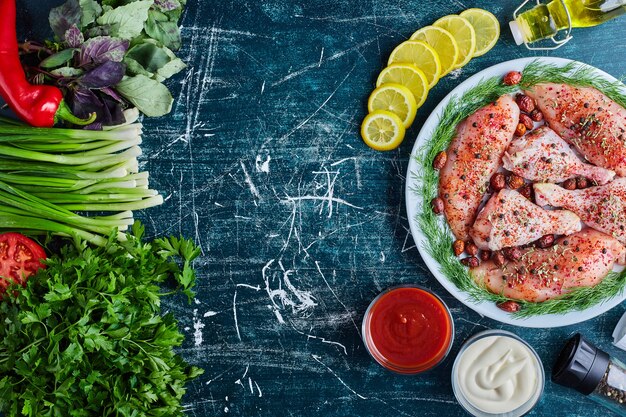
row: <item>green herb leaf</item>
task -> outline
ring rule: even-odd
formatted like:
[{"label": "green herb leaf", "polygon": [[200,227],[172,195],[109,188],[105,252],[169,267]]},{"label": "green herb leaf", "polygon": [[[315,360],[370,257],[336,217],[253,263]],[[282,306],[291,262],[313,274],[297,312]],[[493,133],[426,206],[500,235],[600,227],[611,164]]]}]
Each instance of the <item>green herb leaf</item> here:
[{"label": "green herb leaf", "polygon": [[30,400],[25,400],[24,405],[21,411],[23,415],[29,416],[33,415],[33,411],[32,409]]},{"label": "green herb leaf", "polygon": [[24,324],[34,323],[39,322],[39,319],[37,315],[33,312],[27,312],[22,316],[21,321]]},{"label": "green herb leaf", "polygon": [[173,102],[173,98],[166,86],[144,75],[136,75],[132,77],[125,77],[116,87],[117,91],[139,109],[143,113],[148,116],[161,116],[170,112]]},{"label": "green herb leaf", "polygon": [[164,81],[182,70],[186,67],[186,64],[175,55],[169,48],[157,45],[155,41],[151,40],[146,41],[133,47],[128,52],[124,60],[127,66],[127,71],[135,75],[141,74],[160,82]]},{"label": "green herb leaf", "polygon": [[84,354],[82,347],[76,342],[72,342],[63,353],[62,356],[63,360],[69,363],[74,362],[81,360]]},{"label": "green herb leaf", "polygon": [[154,73],[171,61],[171,59],[167,52],[161,47],[153,43],[146,42],[134,46],[127,52],[126,57],[138,62],[147,72]]},{"label": "green herb leaf", "polygon": [[54,54],[48,57],[41,62],[40,65],[43,68],[55,68],[61,66],[65,64],[73,58],[76,49],[72,48],[68,48]]},{"label": "green herb leaf", "polygon": [[40,304],[35,307],[35,309],[36,315],[38,319],[38,321],[42,321],[50,316],[52,311],[49,305],[45,304]]},{"label": "green herb leaf", "polygon": [[163,81],[178,73],[186,68],[186,64],[179,58],[176,58],[169,62],[157,71],[157,80],[162,82]]},{"label": "green herb leaf", "polygon": [[97,19],[97,23],[101,25],[107,25],[111,27],[111,35],[124,39],[130,40],[140,35],[143,29],[144,25],[148,18],[148,11],[153,4],[153,0],[140,0],[107,11]]},{"label": "green herb leaf", "polygon": [[153,79],[157,78],[155,74],[145,70],[143,66],[132,58],[127,57],[124,59],[124,63],[126,66],[126,70],[127,74],[131,76],[138,75],[143,75],[149,78]]},{"label": "green herb leaf", "polygon": [[165,14],[155,10],[150,10],[147,21],[146,22],[144,28],[147,35],[169,48],[175,50],[181,49],[181,36],[177,21],[170,21]]},{"label": "green herb leaf", "polygon": [[61,67],[50,71],[52,74],[61,77],[68,78],[72,78],[77,77],[83,74],[85,72],[82,70],[77,68],[69,67]]},{"label": "green herb leaf", "polygon": [[86,27],[95,21],[102,13],[102,8],[96,0],[78,0],[82,11],[81,24],[83,28]]}]

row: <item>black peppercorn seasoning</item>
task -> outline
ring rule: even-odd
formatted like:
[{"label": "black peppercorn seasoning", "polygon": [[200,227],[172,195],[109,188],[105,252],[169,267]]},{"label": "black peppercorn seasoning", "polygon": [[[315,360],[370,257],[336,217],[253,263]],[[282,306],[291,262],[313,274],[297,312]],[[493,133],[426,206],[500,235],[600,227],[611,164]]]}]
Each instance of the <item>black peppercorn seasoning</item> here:
[{"label": "black peppercorn seasoning", "polygon": [[607,368],[598,386],[594,392],[598,394],[608,401],[622,408],[622,415],[625,415],[626,411],[626,370],[624,364],[615,360],[610,360]]}]

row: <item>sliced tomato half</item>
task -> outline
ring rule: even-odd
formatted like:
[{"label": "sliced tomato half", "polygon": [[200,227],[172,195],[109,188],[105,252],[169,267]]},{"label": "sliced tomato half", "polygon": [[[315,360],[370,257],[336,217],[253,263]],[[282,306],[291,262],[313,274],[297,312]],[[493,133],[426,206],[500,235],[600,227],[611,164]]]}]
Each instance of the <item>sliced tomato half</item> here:
[{"label": "sliced tomato half", "polygon": [[40,268],[46,267],[41,261],[46,259],[46,254],[43,248],[33,240],[19,233],[6,233],[0,234],[0,293],[4,292],[10,281],[14,281],[25,286],[26,279]]}]

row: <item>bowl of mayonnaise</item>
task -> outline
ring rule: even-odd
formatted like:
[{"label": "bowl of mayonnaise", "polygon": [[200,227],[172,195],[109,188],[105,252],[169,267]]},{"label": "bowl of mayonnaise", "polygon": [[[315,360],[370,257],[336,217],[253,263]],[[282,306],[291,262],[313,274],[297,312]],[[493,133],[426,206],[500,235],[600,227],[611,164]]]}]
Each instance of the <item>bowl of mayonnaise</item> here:
[{"label": "bowl of mayonnaise", "polygon": [[529,412],[538,402],[542,395],[545,382],[545,374],[541,360],[533,348],[521,338],[511,332],[496,329],[483,331],[472,336],[462,346],[455,360],[452,370],[452,385],[455,396],[460,405],[469,413],[478,417],[519,417]]}]

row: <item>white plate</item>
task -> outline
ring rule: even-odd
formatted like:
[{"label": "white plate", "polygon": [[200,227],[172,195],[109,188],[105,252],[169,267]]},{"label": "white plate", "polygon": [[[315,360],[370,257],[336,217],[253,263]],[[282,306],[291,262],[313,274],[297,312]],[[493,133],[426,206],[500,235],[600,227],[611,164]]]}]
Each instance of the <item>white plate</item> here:
[{"label": "white plate", "polygon": [[[407,172],[407,179],[405,191],[407,212],[412,235],[423,260],[431,272],[444,287],[457,299],[480,314],[501,322],[520,326],[541,328],[565,326],[584,321],[600,315],[622,302],[626,297],[626,291],[619,296],[614,297],[585,310],[556,315],[555,314],[536,316],[525,318],[517,318],[501,310],[492,302],[477,302],[470,298],[468,294],[462,291],[440,271],[441,266],[438,260],[430,256],[424,248],[426,238],[419,228],[416,217],[422,204],[422,198],[413,190],[419,189],[421,185],[419,180],[414,173],[419,172],[420,168],[415,158],[422,146],[428,141],[438,124],[444,108],[454,96],[459,97],[482,80],[494,77],[503,77],[508,71],[521,71],[533,61],[564,66],[574,61],[558,58],[522,58],[501,63],[488,68],[472,76],[458,86],[445,97],[433,111],[424,124],[414,144]],[[577,64],[592,68],[598,75],[611,81],[618,81],[613,77],[600,70],[581,63]],[[442,216],[441,225],[447,228]]]}]

